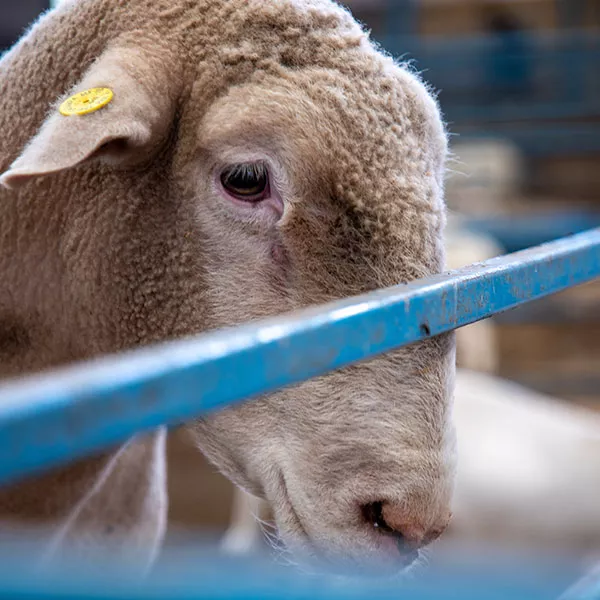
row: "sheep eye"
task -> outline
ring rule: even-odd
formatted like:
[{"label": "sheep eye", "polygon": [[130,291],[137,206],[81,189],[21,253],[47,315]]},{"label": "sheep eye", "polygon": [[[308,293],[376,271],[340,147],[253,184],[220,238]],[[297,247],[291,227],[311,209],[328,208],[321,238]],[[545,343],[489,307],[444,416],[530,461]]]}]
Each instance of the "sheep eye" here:
[{"label": "sheep eye", "polygon": [[231,166],[222,171],[220,179],[223,188],[232,196],[238,199],[248,202],[257,202],[266,198],[269,193],[269,177],[267,168],[265,164],[260,162],[253,163],[244,163]]}]

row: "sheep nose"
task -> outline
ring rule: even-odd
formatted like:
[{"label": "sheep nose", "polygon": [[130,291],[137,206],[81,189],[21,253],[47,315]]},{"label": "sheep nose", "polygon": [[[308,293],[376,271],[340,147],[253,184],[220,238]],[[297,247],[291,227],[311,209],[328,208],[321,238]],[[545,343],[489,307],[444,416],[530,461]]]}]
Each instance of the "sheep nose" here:
[{"label": "sheep nose", "polygon": [[395,506],[391,503],[383,501],[370,503],[363,506],[363,516],[368,524],[383,534],[395,538],[398,549],[402,558],[402,562],[407,566],[416,560],[419,555],[418,550],[438,538],[447,527],[448,522],[429,530],[417,524],[411,524],[406,517],[406,509]]}]

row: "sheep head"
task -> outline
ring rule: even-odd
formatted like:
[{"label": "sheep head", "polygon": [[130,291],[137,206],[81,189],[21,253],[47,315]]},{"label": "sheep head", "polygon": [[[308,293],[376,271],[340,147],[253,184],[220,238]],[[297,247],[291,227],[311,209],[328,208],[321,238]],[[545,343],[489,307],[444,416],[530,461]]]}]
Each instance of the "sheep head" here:
[{"label": "sheep head", "polygon": [[[62,273],[69,274],[62,290],[75,315],[62,332],[81,357],[235,324],[425,276],[443,269],[443,175],[447,141],[436,104],[417,77],[378,51],[347,12],[328,0],[131,0],[81,0],[66,5],[37,25],[39,31],[66,31],[77,23],[102,22],[85,51],[81,32],[54,57],[61,71],[56,108],[67,95],[96,86],[109,87],[115,95],[107,106],[84,116],[65,117],[54,109],[1,180],[14,194],[29,198],[42,194],[58,214]],[[235,483],[271,502],[283,540],[300,555],[394,570],[412,562],[419,548],[440,534],[448,523],[454,465],[454,437],[450,416],[454,353],[453,337],[441,336],[207,417],[190,426],[200,448]]]}]

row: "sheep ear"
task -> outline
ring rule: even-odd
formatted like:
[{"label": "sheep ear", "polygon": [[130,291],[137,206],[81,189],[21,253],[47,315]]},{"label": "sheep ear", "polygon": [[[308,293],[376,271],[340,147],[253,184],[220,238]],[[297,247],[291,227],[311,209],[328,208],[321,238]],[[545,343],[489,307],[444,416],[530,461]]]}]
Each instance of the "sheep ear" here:
[{"label": "sheep ear", "polygon": [[[69,169],[93,158],[115,163],[141,160],[164,139],[172,123],[177,93],[164,65],[170,61],[159,60],[155,53],[146,53],[138,48],[116,47],[106,50],[91,67],[67,98],[71,98],[70,111],[63,106],[64,98],[57,103],[41,127],[9,169],[0,178],[0,184],[14,189],[32,178]],[[93,90],[83,98],[75,94]],[[100,88],[105,91],[94,91]]]}]

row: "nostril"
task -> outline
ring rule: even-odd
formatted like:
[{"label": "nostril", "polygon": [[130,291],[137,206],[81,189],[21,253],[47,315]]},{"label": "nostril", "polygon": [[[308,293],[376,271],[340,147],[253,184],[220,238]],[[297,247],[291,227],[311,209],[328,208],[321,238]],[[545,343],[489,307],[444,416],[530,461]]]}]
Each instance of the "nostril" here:
[{"label": "nostril", "polygon": [[363,506],[363,515],[366,521],[379,531],[383,533],[392,535],[398,539],[399,545],[404,539],[404,535],[388,523],[384,515],[384,502],[374,502]]},{"label": "nostril", "polygon": [[374,502],[364,505],[362,508],[363,516],[366,522],[373,526],[376,529],[384,533],[395,534],[396,532],[388,525],[383,516],[383,502]]},{"label": "nostril", "polygon": [[389,524],[384,515],[385,502],[375,502],[364,505],[362,508],[363,517],[368,524],[381,533],[394,539],[397,547],[402,557],[402,565],[407,566],[419,559],[420,554],[414,543],[411,543],[407,537],[400,531]]}]

